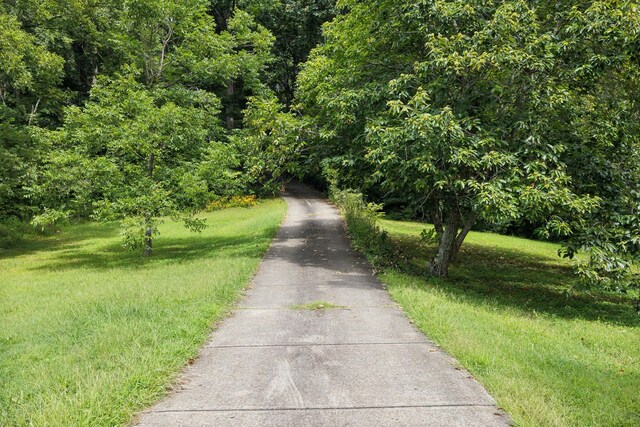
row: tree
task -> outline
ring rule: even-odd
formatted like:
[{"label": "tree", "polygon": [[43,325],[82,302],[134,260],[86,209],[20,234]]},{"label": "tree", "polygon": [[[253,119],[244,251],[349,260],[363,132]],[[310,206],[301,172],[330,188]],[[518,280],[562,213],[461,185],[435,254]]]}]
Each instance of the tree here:
[{"label": "tree", "polygon": [[375,175],[381,180],[382,187],[397,193],[402,192],[429,206],[439,245],[437,254],[431,261],[430,273],[435,276],[447,276],[449,263],[454,260],[468,233],[479,218],[489,222],[513,220],[525,214],[540,219],[555,213],[555,219],[548,224],[558,232],[563,232],[568,225],[558,211],[572,215],[581,214],[592,209],[597,200],[586,197],[578,197],[568,189],[569,179],[563,166],[558,160],[562,147],[558,145],[544,144],[535,136],[526,134],[530,129],[522,129],[524,133],[508,138],[502,125],[495,125],[469,117],[457,117],[449,107],[434,107],[424,91],[420,88],[406,103],[399,100],[390,101],[389,111],[381,114],[378,119],[367,127],[367,138],[371,145],[368,158],[380,166]]},{"label": "tree", "polygon": [[[237,71],[228,77],[224,84],[224,92],[222,96],[225,123],[228,131],[241,127],[242,112],[246,105],[247,100],[250,96],[264,92],[265,87],[262,86],[267,65],[271,63],[273,59],[270,54],[273,42],[273,38],[270,32],[260,25],[256,25],[253,16],[242,10],[236,0],[211,0],[209,10],[215,19],[215,31],[220,34],[232,34],[238,42],[234,47],[238,57],[247,59],[251,58],[262,62],[258,64],[253,64],[254,60],[247,63],[241,59],[237,64]],[[252,70],[248,74],[244,74],[241,70]]]},{"label": "tree", "polygon": [[16,18],[0,11],[0,165],[0,219],[10,217],[27,218],[31,213],[26,202],[27,192],[25,188],[32,184],[35,174],[35,165],[43,148],[31,138],[30,127],[39,124],[41,118],[57,108],[57,104],[60,94],[56,87],[62,77],[62,58],[47,51],[34,37],[23,30]]},{"label": "tree", "polygon": [[640,18],[637,4],[630,2],[593,2],[587,6],[571,8],[569,24],[565,25],[565,48],[558,57],[557,62],[565,80],[570,81],[572,86],[571,96],[562,114],[557,115],[555,124],[556,138],[568,141],[566,160],[569,174],[573,177],[577,192],[597,195],[602,201],[599,207],[586,216],[574,218],[573,231],[561,253],[565,256],[575,259],[575,268],[580,278],[580,284],[587,287],[622,292],[640,288],[640,214],[640,62],[638,56]]},{"label": "tree", "polygon": [[324,27],[324,43],[313,50],[299,75],[295,106],[305,117],[312,142],[306,161],[310,174],[320,174],[323,168],[339,171],[339,186],[355,188],[375,197],[377,191],[370,178],[375,169],[365,158],[364,130],[369,114],[384,109],[387,101],[388,82],[402,73],[410,70],[411,58],[419,55],[420,43],[413,37],[417,30],[410,27],[401,33],[393,29],[399,24],[389,16],[398,3],[389,1],[367,2],[353,8],[350,2],[338,2],[337,8],[345,12]]},{"label": "tree", "polygon": [[298,175],[300,171],[300,160],[305,147],[303,136],[300,132],[300,118],[290,112],[286,112],[274,94],[269,93],[262,96],[251,98],[248,107],[245,112],[244,128],[233,135],[232,140],[237,149],[248,187],[253,187],[255,192],[266,194],[275,194],[279,189],[281,180],[284,176]]},{"label": "tree", "polygon": [[239,0],[239,5],[253,15],[257,21],[271,31],[275,37],[274,50],[274,60],[269,69],[269,79],[271,86],[287,109],[291,107],[294,95],[296,80],[300,67],[307,59],[310,51],[322,41],[322,25],[330,20],[336,15],[335,0]]},{"label": "tree", "polygon": [[[64,128],[46,134],[56,148],[52,153],[45,176],[45,184],[41,189],[50,206],[54,206],[66,216],[91,217],[102,220],[122,219],[126,224],[125,245],[133,249],[143,248],[146,256],[152,254],[152,239],[161,217],[202,209],[211,193],[223,194],[230,189],[237,174],[232,170],[236,165],[235,157],[229,146],[212,140],[220,131],[217,119],[219,103],[216,98],[204,92],[188,94],[189,100],[180,99],[180,94],[149,91],[130,74],[112,79],[100,78],[92,90],[90,99],[84,108],[72,107],[67,110]],[[184,214],[185,225],[194,230],[200,230],[204,224]],[[36,223],[43,223],[43,219],[54,217],[48,210],[43,218],[35,218]]]},{"label": "tree", "polygon": [[63,127],[55,131],[41,133],[41,140],[53,144],[41,181],[35,192],[45,209],[33,222],[40,225],[68,216],[91,217],[105,220],[122,219],[126,224],[125,243],[132,248],[143,247],[145,255],[151,255],[153,238],[160,216],[183,214],[187,227],[198,230],[204,225],[188,214],[202,207],[212,195],[226,194],[239,188],[237,156],[220,121],[221,103],[217,92],[230,79],[240,78],[258,93],[264,89],[260,77],[268,61],[272,38],[264,28],[257,26],[247,13],[237,11],[228,23],[228,31],[216,32],[213,18],[206,13],[206,3],[196,0],[187,2],[138,0],[127,4],[117,24],[121,54],[131,64],[112,77],[98,76],[85,107],[67,108]]},{"label": "tree", "polygon": [[[301,76],[298,97],[301,110],[311,117],[317,133],[315,155],[340,173],[342,184],[366,189],[375,194],[398,195],[410,203],[428,206],[439,242],[439,249],[431,264],[431,274],[444,277],[466,235],[477,220],[508,222],[525,217],[545,227],[541,231],[565,238],[576,231],[576,223],[590,216],[602,203],[602,198],[577,188],[567,167],[569,156],[586,140],[575,132],[570,140],[558,136],[571,132],[571,123],[564,120],[569,112],[585,112],[587,105],[579,103],[588,95],[597,96],[595,77],[578,82],[569,72],[597,64],[605,74],[615,69],[622,50],[615,47],[614,38],[622,36],[629,47],[637,43],[637,9],[625,1],[613,8],[594,1],[596,13],[581,15],[582,5],[517,2],[475,2],[415,1],[399,5],[395,2],[343,1],[338,4],[348,11],[326,27],[326,43],[314,51]],[[609,39],[599,37],[610,29],[603,18],[617,17],[622,31]],[[596,61],[590,56],[579,52],[596,41],[605,45]],[[594,35],[566,29],[590,23]],[[625,156],[625,148],[619,147],[619,157]],[[590,132],[596,127],[584,121]]]},{"label": "tree", "polygon": [[[117,28],[125,3],[119,0],[103,0],[99,2],[84,0],[69,1],[65,0],[4,0],[3,5],[8,13],[16,17],[25,31],[30,34],[46,49],[64,59],[64,79],[62,83],[68,99],[77,102],[83,102],[88,96],[90,89],[99,73],[108,74],[116,72],[125,62],[121,54],[119,33]],[[54,120],[62,117],[54,117],[53,125],[60,124]]]}]

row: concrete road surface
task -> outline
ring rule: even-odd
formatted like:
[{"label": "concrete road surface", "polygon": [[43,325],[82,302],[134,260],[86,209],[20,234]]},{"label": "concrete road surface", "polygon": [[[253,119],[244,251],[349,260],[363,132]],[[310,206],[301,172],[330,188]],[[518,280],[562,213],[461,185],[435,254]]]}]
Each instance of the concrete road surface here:
[{"label": "concrete road surface", "polygon": [[[186,369],[179,384],[169,397],[142,413],[138,419],[139,426],[381,426],[404,425],[460,426],[508,426],[510,421],[484,389],[468,372],[457,368],[457,363],[416,330],[392,301],[372,272],[365,258],[351,249],[338,213],[319,193],[298,184],[291,184],[284,195],[288,205],[287,216],[245,297],[234,315],[222,322],[193,364]],[[342,307],[317,310],[303,310],[292,307],[319,301],[328,302]]]}]

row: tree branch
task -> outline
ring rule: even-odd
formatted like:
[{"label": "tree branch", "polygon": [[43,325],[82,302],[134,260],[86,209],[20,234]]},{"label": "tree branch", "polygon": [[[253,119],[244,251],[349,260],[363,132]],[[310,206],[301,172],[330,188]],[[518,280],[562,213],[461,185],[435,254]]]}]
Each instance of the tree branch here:
[{"label": "tree branch", "polygon": [[36,113],[38,108],[41,101],[41,98],[38,98],[35,104],[36,105],[33,105],[31,112],[29,116],[28,125],[31,126]]}]

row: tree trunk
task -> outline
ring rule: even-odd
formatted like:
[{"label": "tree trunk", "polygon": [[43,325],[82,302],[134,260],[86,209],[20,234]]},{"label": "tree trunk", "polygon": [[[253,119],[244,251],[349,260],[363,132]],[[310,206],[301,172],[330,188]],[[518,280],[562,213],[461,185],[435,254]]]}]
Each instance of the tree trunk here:
[{"label": "tree trunk", "polygon": [[215,4],[211,10],[212,13],[216,22],[216,33],[219,34],[224,31],[228,31],[228,22],[235,10],[236,6],[236,0],[223,0],[225,1],[210,2]]},{"label": "tree trunk", "polygon": [[459,253],[460,248],[462,245],[466,237],[475,223],[476,216],[475,213],[470,213],[466,220],[464,225],[462,229],[456,238],[455,246],[453,255],[451,261],[456,261]]},{"label": "tree trunk", "polygon": [[449,264],[453,257],[455,252],[458,227],[458,221],[455,214],[449,214],[443,231],[440,240],[438,252],[431,262],[430,267],[430,275],[438,277],[447,277]]},{"label": "tree trunk", "polygon": [[229,131],[233,130],[235,126],[234,111],[233,112],[234,103],[235,85],[233,80],[229,79],[227,83],[227,87],[225,93],[227,100],[226,111],[225,115],[226,115],[225,121],[227,130]]},{"label": "tree trunk", "polygon": [[434,228],[439,238],[442,238],[443,233],[442,214],[442,213],[438,205],[437,204],[433,206],[432,215],[432,219],[434,226]]}]

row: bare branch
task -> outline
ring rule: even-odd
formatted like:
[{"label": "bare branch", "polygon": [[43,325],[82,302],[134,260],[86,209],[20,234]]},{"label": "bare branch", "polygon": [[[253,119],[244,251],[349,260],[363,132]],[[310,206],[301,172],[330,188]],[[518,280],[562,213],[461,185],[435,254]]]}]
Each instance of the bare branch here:
[{"label": "bare branch", "polygon": [[32,107],[31,112],[29,116],[28,125],[31,126],[36,113],[38,108],[41,101],[41,98],[38,98],[36,102]]}]

